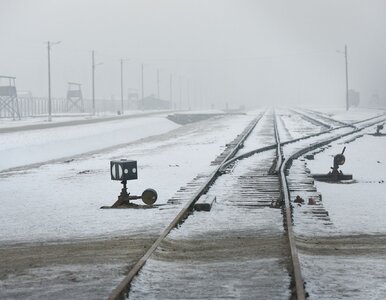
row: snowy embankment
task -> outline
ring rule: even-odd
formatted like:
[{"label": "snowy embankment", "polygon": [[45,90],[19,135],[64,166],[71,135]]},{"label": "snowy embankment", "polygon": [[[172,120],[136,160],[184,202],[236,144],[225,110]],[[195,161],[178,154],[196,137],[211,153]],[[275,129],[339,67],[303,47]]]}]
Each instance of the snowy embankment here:
[{"label": "snowy embankment", "polygon": [[27,130],[0,134],[0,171],[6,169],[28,165],[80,154],[87,152],[98,150],[125,143],[128,143],[136,140],[154,135],[159,135],[179,127],[180,126],[169,121],[163,116],[156,117],[146,117],[131,119],[125,119],[98,123],[37,130]]}]

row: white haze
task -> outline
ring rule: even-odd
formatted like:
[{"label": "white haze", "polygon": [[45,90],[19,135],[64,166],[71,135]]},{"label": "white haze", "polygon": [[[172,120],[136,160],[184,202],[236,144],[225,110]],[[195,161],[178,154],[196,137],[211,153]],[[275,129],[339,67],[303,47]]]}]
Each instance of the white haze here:
[{"label": "white haze", "polygon": [[103,62],[96,70],[96,98],[120,98],[120,58],[131,59],[124,63],[124,74],[125,94],[129,88],[140,90],[140,64],[145,63],[145,95],[156,94],[156,69],[160,68],[161,98],[169,99],[169,74],[174,74],[174,100],[179,101],[179,76],[182,76],[184,103],[188,100],[186,85],[189,80],[191,106],[208,106],[224,107],[227,102],[232,107],[244,104],[250,106],[272,103],[298,104],[302,103],[344,106],[345,90],[344,56],[335,50],[344,50],[344,43],[348,44],[349,56],[350,88],[360,91],[362,102],[367,102],[374,92],[385,98],[386,87],[383,83],[386,77],[386,1],[380,0],[297,0],[291,1],[197,0],[0,0],[0,75],[17,76],[17,90],[29,90],[36,96],[47,96],[47,52],[44,41],[62,41],[52,48],[52,95],[64,98],[69,80],[82,83],[85,97],[91,98],[91,50],[96,50],[96,63]]}]

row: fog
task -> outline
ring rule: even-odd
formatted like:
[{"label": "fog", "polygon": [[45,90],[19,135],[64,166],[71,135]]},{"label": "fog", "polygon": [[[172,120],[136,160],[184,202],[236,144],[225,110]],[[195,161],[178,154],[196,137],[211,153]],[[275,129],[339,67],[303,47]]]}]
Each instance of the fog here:
[{"label": "fog", "polygon": [[386,75],[386,2],[382,0],[314,0],[277,1],[217,0],[80,0],[0,0],[0,75],[15,76],[18,90],[29,91],[36,96],[47,97],[47,41],[61,41],[59,45],[54,45],[51,52],[52,96],[65,97],[68,81],[81,83],[84,97],[91,98],[91,51],[95,50],[96,66],[96,98],[120,98],[120,59],[127,59],[123,64],[125,98],[130,88],[141,94],[141,65],[144,64],[144,95],[157,94],[157,69],[160,76],[160,98],[170,100],[170,74],[172,74],[173,101],[196,108],[207,108],[211,105],[222,109],[227,103],[233,108],[240,105],[253,106],[269,104],[289,104],[334,105],[344,107],[345,99],[345,63],[343,54],[345,43],[348,47],[349,88],[360,92],[363,105],[369,101],[374,93],[385,99],[386,89],[384,82]]}]

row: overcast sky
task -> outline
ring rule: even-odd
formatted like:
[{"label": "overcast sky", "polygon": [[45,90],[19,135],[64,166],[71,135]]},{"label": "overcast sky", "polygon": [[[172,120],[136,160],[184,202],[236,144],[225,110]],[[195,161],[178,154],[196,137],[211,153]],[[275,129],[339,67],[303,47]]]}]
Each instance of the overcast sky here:
[{"label": "overcast sky", "polygon": [[234,0],[0,0],[0,75],[16,76],[18,91],[31,91],[34,96],[47,96],[47,56],[46,41],[62,41],[59,45],[53,46],[51,54],[52,66],[52,95],[65,98],[68,81],[81,83],[85,97],[91,98],[91,50],[96,50],[96,63],[104,63],[96,67],[96,98],[120,98],[120,58],[130,59],[124,63],[124,89],[126,95],[129,88],[138,90],[140,95],[141,64],[144,63],[144,75],[145,95],[157,94],[156,73],[160,69],[160,97],[169,99],[169,77],[173,73],[173,93],[175,101],[179,101],[179,82],[182,82],[183,102],[187,101],[187,82],[189,87],[191,105],[214,104],[218,107],[231,106],[276,103],[320,103],[344,106],[345,96],[344,55],[335,50],[344,51],[344,45],[348,44],[349,70],[349,86],[361,93],[361,102],[367,102],[375,92],[384,98],[386,94],[386,0],[284,0],[280,1]]}]

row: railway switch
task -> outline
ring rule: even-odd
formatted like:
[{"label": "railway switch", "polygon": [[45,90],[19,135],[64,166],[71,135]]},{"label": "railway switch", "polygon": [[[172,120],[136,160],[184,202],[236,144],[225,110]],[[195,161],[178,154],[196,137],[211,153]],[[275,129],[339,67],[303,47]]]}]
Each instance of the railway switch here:
[{"label": "railway switch", "polygon": [[377,128],[376,134],[379,135],[382,133],[380,131],[384,129],[384,124],[380,124],[382,125],[378,125]]},{"label": "railway switch", "polygon": [[383,131],[384,127],[384,122],[383,124],[377,125],[376,130],[376,132],[370,135],[377,136],[386,136],[386,134],[381,132],[382,129]]},{"label": "railway switch", "polygon": [[[149,188],[143,191],[142,196],[137,196],[131,195],[127,191],[127,180],[134,180],[138,179],[137,161],[131,160],[122,159],[120,160],[116,160],[110,161],[110,170],[111,180],[121,181],[123,185],[121,192],[116,201],[112,206],[103,206],[100,208],[145,208],[152,207],[156,201],[158,197],[157,192],[153,189]],[[141,205],[135,204],[130,201],[137,200],[140,199],[147,205]]]},{"label": "railway switch", "polygon": [[314,174],[313,177],[317,180],[322,181],[333,182],[337,182],[343,180],[352,180],[352,177],[353,178],[351,174],[343,174],[341,170],[339,170],[339,166],[343,165],[344,164],[346,160],[344,154],[346,147],[344,147],[342,153],[340,153],[334,156],[333,161],[333,167],[331,167],[332,171],[331,171],[326,174]]}]

